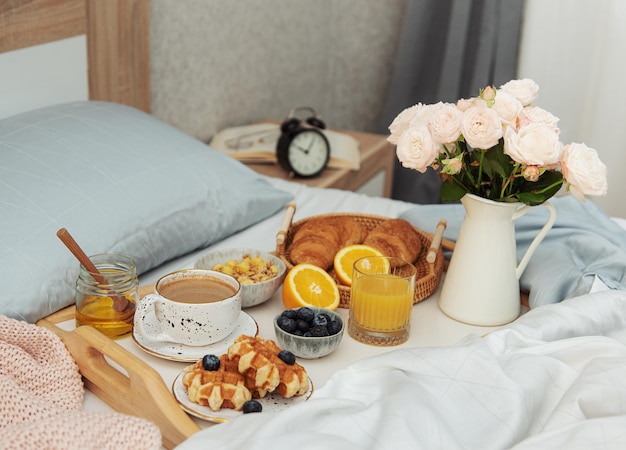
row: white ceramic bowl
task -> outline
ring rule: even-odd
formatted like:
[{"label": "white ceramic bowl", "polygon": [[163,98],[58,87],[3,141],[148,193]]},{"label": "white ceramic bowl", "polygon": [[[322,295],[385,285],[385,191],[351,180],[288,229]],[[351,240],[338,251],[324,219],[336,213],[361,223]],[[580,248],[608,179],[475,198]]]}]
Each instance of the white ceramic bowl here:
[{"label": "white ceramic bowl", "polygon": [[266,262],[271,260],[278,269],[278,274],[273,278],[266,281],[241,285],[242,297],[241,308],[247,308],[258,305],[270,299],[274,294],[282,283],[286,273],[286,267],[283,261],[279,258],[269,253],[250,248],[233,248],[229,249],[215,250],[202,256],[194,262],[194,268],[212,269],[217,264],[224,264],[229,260],[234,260],[241,261],[246,253],[252,257],[259,256]]},{"label": "white ceramic bowl", "polygon": [[338,333],[328,336],[315,337],[311,336],[301,336],[285,331],[279,326],[278,321],[282,313],[276,315],[273,322],[277,344],[282,348],[290,351],[298,357],[306,359],[313,359],[325,356],[333,352],[339,345],[342,339],[345,327],[344,322],[339,314],[330,310],[321,308],[311,307],[315,314],[322,312],[326,313],[334,320],[339,321],[341,327]]}]

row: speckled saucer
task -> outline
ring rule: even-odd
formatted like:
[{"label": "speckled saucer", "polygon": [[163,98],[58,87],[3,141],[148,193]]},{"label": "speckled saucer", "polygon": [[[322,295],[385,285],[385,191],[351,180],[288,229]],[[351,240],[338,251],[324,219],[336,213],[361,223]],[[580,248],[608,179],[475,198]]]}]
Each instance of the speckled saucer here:
[{"label": "speckled saucer", "polygon": [[[219,355],[225,353],[230,345],[232,345],[237,337],[243,334],[255,337],[258,333],[258,325],[254,319],[248,314],[242,311],[238,319],[235,327],[231,334],[219,342],[205,346],[190,346],[183,344],[168,342],[164,342],[151,340],[137,333],[133,332],[132,337],[134,341],[140,348],[148,353],[161,358],[175,361],[190,362],[194,362],[201,358],[207,354],[214,354]],[[153,309],[146,314],[144,326],[148,329],[154,330],[154,334],[158,334],[159,326]]]}]

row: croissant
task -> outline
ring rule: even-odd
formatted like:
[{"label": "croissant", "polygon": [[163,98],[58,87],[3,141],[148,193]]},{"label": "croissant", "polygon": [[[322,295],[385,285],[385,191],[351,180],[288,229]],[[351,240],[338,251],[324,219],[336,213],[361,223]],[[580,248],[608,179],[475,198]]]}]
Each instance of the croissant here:
[{"label": "croissant", "polygon": [[291,244],[289,259],[295,264],[307,263],[315,265],[326,270],[333,264],[334,256],[338,250],[338,245],[333,241],[324,236],[311,234],[311,235],[300,237],[297,242]]},{"label": "croissant", "polygon": [[362,243],[378,249],[382,253],[387,256],[397,257],[412,263],[416,261],[422,249],[422,244],[419,236],[411,224],[407,221],[403,219],[388,219],[378,225],[370,231]]},{"label": "croissant", "polygon": [[367,229],[359,222],[353,218],[340,216],[313,218],[305,223],[294,233],[289,252],[289,258],[294,264],[305,263],[313,264],[326,270],[332,267],[335,254],[344,246],[362,243],[367,234]]}]

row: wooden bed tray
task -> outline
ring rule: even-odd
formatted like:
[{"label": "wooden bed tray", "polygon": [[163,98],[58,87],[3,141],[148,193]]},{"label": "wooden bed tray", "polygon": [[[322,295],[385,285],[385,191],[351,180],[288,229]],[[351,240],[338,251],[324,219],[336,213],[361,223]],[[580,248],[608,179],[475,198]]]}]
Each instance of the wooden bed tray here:
[{"label": "wooden bed tray", "polygon": [[[159,427],[164,447],[171,449],[178,445],[201,428],[182,410],[158,372],[146,363],[92,327],[83,326],[71,331],[64,330],[55,324],[75,318],[75,307],[71,306],[38,321],[37,325],[50,329],[60,337],[76,362],[87,388],[111,407],[118,412],[148,419]],[[153,291],[153,285],[141,287],[140,292],[141,297]]]}]

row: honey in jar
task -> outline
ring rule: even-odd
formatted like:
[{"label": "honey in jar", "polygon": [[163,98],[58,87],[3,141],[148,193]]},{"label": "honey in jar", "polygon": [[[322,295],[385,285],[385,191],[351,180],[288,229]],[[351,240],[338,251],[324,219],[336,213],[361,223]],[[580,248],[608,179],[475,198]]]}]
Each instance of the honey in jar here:
[{"label": "honey in jar", "polygon": [[87,325],[95,328],[107,336],[113,338],[122,336],[132,331],[135,307],[139,299],[139,285],[136,270],[136,265],[133,259],[119,254],[100,254],[89,257],[100,274],[92,273],[82,265],[76,283],[76,326]]}]

